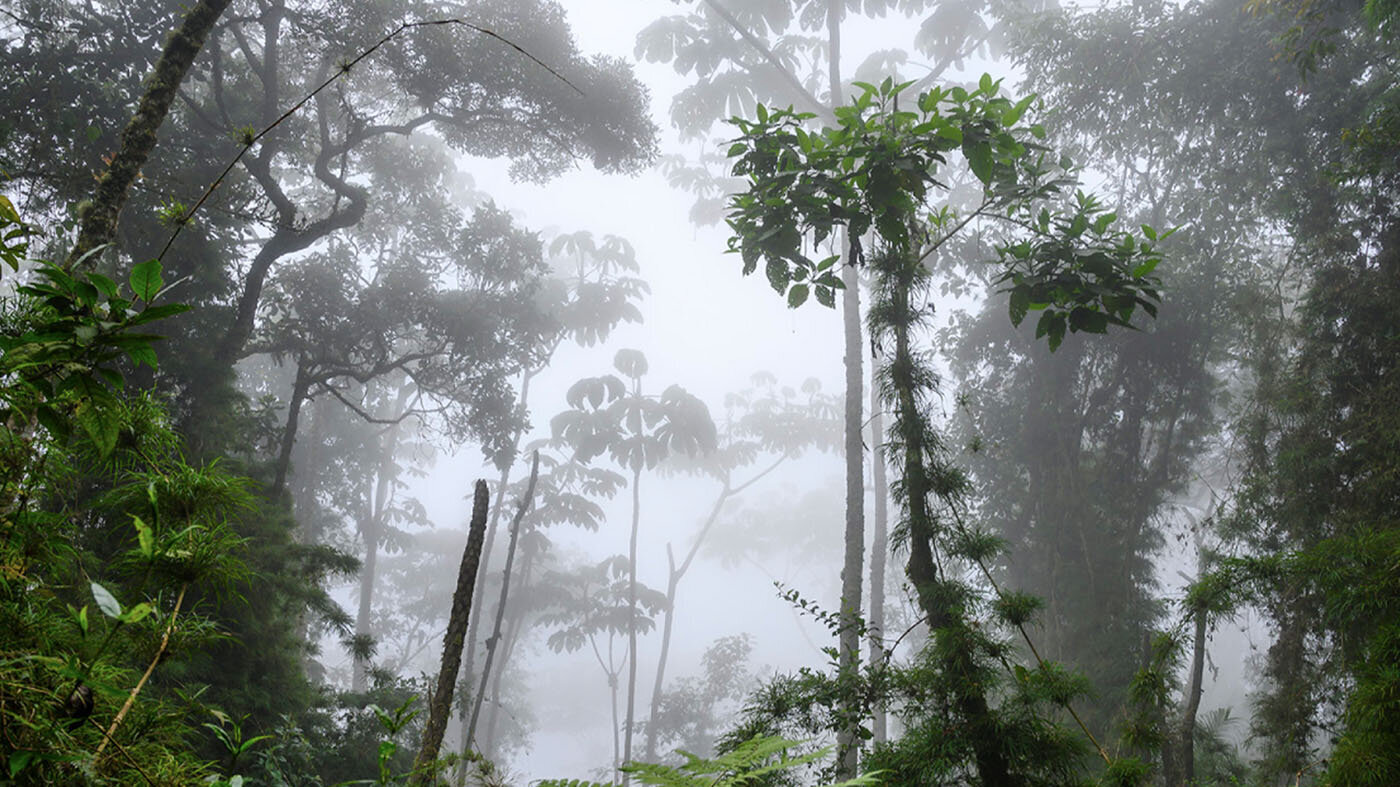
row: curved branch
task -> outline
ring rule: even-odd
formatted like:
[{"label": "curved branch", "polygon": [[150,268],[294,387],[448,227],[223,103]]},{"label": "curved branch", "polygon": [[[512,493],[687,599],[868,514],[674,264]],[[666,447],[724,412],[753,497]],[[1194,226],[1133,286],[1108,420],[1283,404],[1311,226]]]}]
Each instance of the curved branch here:
[{"label": "curved branch", "polygon": [[[371,46],[338,67],[336,73],[326,78],[314,89],[262,130],[245,140],[243,146],[190,209],[180,219],[157,258],[162,261],[182,230],[254,145],[350,71],[353,67],[402,34],[423,27],[459,25],[502,42],[547,71],[581,95],[582,91],[570,81],[537,57],[513,42],[489,29],[458,18],[402,23]],[[218,3],[220,12],[229,0],[203,0],[208,4]]]},{"label": "curved branch", "polygon": [[799,79],[787,68],[765,42],[743,26],[735,16],[719,4],[718,0],[704,0],[705,4],[719,16],[746,42],[756,50],[763,59],[779,73],[783,80],[827,122],[835,122],[835,117],[831,109],[823,103],[803,85]]}]

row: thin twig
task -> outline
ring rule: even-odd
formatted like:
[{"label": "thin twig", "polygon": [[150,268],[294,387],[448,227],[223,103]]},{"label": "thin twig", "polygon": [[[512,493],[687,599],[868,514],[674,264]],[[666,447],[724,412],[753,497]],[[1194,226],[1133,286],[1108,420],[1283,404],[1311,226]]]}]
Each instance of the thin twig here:
[{"label": "thin twig", "polygon": [[199,198],[197,202],[178,219],[175,228],[157,257],[162,260],[184,228],[249,150],[263,138],[322,92],[349,72],[353,67],[391,41],[406,32],[423,27],[459,25],[502,42],[541,67],[582,96],[583,92],[560,73],[517,44],[489,29],[458,18],[403,23],[352,59],[341,64],[334,75],[327,78],[317,87],[294,104],[273,122],[251,137],[243,141],[243,146]]},{"label": "thin twig", "polygon": [[107,744],[113,737],[117,729],[133,705],[137,697],[163,656],[169,644],[182,603],[189,585],[185,583],[181,588],[158,648],[150,663],[105,732],[104,739],[99,745],[93,757],[94,767],[98,763]]},{"label": "thin twig", "polygon": [[145,771],[128,751],[120,744],[109,736],[107,732],[95,718],[89,716],[88,719],[101,732],[104,737],[104,741],[110,741],[115,748],[143,778],[146,782],[154,787],[156,787],[156,783]]}]

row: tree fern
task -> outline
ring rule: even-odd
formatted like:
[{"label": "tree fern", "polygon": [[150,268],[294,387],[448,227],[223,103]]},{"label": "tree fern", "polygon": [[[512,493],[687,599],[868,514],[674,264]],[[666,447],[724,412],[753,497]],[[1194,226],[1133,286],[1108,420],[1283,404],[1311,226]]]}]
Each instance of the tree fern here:
[{"label": "tree fern", "polygon": [[[789,756],[788,752],[801,743],[774,736],[758,736],[741,744],[733,750],[712,759],[703,758],[684,751],[678,752],[687,760],[678,767],[655,763],[635,763],[624,766],[622,770],[632,775],[638,783],[655,787],[737,787],[762,784],[766,776],[819,761],[831,753],[830,747],[804,754]],[[547,780],[538,783],[537,787],[612,787],[605,783],[574,780]],[[871,773],[824,787],[853,787],[881,784],[877,773]]]}]

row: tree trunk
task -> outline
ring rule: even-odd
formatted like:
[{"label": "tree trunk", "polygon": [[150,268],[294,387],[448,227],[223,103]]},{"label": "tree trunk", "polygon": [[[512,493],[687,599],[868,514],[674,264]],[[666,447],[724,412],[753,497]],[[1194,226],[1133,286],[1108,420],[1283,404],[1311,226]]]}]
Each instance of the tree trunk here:
[{"label": "tree trunk", "polygon": [[[462,731],[461,754],[466,757],[470,741],[466,738],[469,719],[469,707],[474,697],[470,694],[474,673],[476,647],[481,609],[484,602],[486,578],[494,545],[495,537],[504,506],[504,499],[515,457],[523,433],[523,429],[517,429],[513,438],[511,462],[501,469],[497,485],[496,503],[489,522],[482,558],[482,567],[478,574],[477,585],[474,594],[465,650],[465,662],[461,678],[461,694],[459,706],[459,719]],[[528,404],[530,382],[535,372],[531,371],[523,374],[519,399],[520,408],[524,409]]]},{"label": "tree trunk", "polygon": [[[1194,620],[1193,646],[1189,682],[1186,691],[1179,741],[1179,752],[1175,759],[1175,769],[1179,775],[1179,784],[1184,785],[1192,784],[1195,778],[1194,761],[1194,736],[1199,708],[1203,693],[1203,676],[1207,627],[1207,615],[1204,609],[1193,610]],[[1169,778],[1167,783],[1168,787],[1177,787]]]},{"label": "tree trunk", "polygon": [[301,407],[307,395],[311,383],[308,361],[301,359],[298,363],[293,389],[288,404],[287,419],[281,439],[279,454],[276,466],[275,479],[271,489],[270,498],[277,499],[285,488],[293,449],[299,424],[299,418]]},{"label": "tree trunk", "polygon": [[[518,606],[510,615],[501,647],[501,669],[496,670],[492,678],[491,700],[492,704],[490,714],[487,718],[485,751],[495,756],[499,754],[497,747],[497,725],[502,712],[501,691],[504,675],[511,664],[515,647],[519,644],[522,630],[525,626],[526,618],[525,610]],[[527,558],[522,565],[521,578],[524,585],[528,587],[529,583],[531,563]]]},{"label": "tree trunk", "polygon": [[[625,725],[623,733],[623,764],[631,761],[632,736],[634,723],[637,661],[637,640],[636,621],[637,599],[637,549],[640,514],[640,492],[641,462],[634,467],[632,488],[633,496],[631,531],[629,543],[628,622],[628,682],[627,687]],[[630,782],[630,775],[624,774],[621,784],[626,785]]]},{"label": "tree trunk", "polygon": [[618,714],[618,704],[617,700],[618,688],[616,675],[609,674],[609,683],[611,700],[613,735],[613,765],[610,782],[616,786],[618,782],[620,762],[618,739],[619,735]]},{"label": "tree trunk", "polygon": [[352,691],[359,693],[366,691],[368,683],[368,661],[357,648],[370,634],[370,615],[372,603],[372,593],[376,571],[379,534],[373,515],[367,515],[361,530],[365,543],[366,555],[361,567],[358,604],[355,628],[355,635],[358,642],[352,666]]},{"label": "tree trunk", "polygon": [[860,702],[855,687],[859,678],[861,637],[860,633],[865,535],[864,524],[863,368],[858,281],[849,246],[844,274],[843,311],[846,379],[844,426],[845,434],[846,510],[840,615],[838,680],[842,686],[838,733],[838,780],[857,776],[859,740],[857,730],[861,722]]},{"label": "tree trunk", "polygon": [[[361,527],[362,538],[365,544],[366,556],[360,575],[360,589],[355,631],[358,639],[370,635],[370,618],[379,544],[382,537],[389,497],[391,493],[390,484],[401,424],[395,423],[386,430],[382,437],[381,452],[373,498],[369,501],[365,520]],[[353,666],[352,689],[360,693],[367,688],[367,664],[365,659],[356,658]],[[399,390],[392,413],[399,413],[407,400],[410,387],[406,381]]]},{"label": "tree trunk", "polygon": [[[903,484],[909,524],[909,553],[907,573],[932,635],[942,639],[957,637],[955,628],[965,625],[958,610],[949,606],[938,590],[942,582],[931,548],[937,535],[928,497],[935,492],[926,466],[927,452],[935,448],[924,444],[925,422],[917,403],[916,363],[910,345],[911,285],[919,262],[903,257],[890,262],[896,270],[879,274],[896,278],[888,287],[891,296],[892,328],[896,345],[890,373],[896,399],[896,418],[902,450]],[[956,690],[952,703],[967,727],[981,784],[985,787],[1011,787],[1014,783],[983,689],[966,679]],[[951,642],[940,648],[943,668],[951,675],[972,675],[978,670],[973,655],[966,646]]]},{"label": "tree trunk", "polygon": [[158,131],[168,113],[180,86],[213,27],[228,5],[230,0],[197,0],[183,18],[179,27],[168,37],[161,55],[147,79],[135,113],[122,132],[120,147],[99,180],[92,199],[81,211],[81,224],[77,241],[67,257],[65,267],[71,269],[83,255],[113,240],[119,215],[132,185],[156,144]]},{"label": "tree trunk", "polygon": [[[887,499],[888,489],[885,461],[883,415],[875,385],[871,387],[871,430],[872,476],[874,507],[873,536],[870,571],[869,662],[872,667],[880,663],[884,657],[882,640],[885,626],[885,579],[887,555],[889,548]],[[878,696],[872,706],[872,728],[873,742],[879,744],[887,741],[887,716],[882,700]]]},{"label": "tree trunk", "polygon": [[[860,646],[859,617],[861,613],[865,533],[864,528],[863,369],[858,278],[850,238],[843,232],[846,256],[842,277],[844,285],[843,309],[845,382],[844,440],[846,485],[844,551],[840,613],[838,680],[841,686],[838,714],[836,777],[839,781],[857,776],[859,749],[858,728],[861,722],[860,703],[855,688],[860,667]],[[845,11],[843,0],[828,0],[827,12],[829,98],[833,109],[841,104],[841,25]]]},{"label": "tree trunk", "polygon": [[533,455],[531,472],[526,490],[519,503],[519,507],[512,523],[502,581],[501,593],[496,613],[493,633],[486,643],[486,655],[479,687],[467,729],[465,743],[467,749],[471,746],[476,728],[497,645],[501,641],[503,621],[507,603],[511,572],[522,520],[531,503],[538,477],[539,461],[538,450]]},{"label": "tree trunk", "polygon": [[489,503],[489,491],[485,481],[478,480],[475,485],[473,508],[467,543],[463,554],[444,641],[442,663],[429,709],[429,715],[418,754],[415,759],[412,783],[426,785],[436,782],[434,766],[450,712],[454,687],[459,669],[475,580],[481,555]]},{"label": "tree trunk", "polygon": [[662,699],[665,669],[669,655],[670,645],[673,629],[676,592],[683,570],[677,571],[671,546],[668,542],[667,547],[668,569],[668,581],[666,597],[667,605],[664,613],[663,632],[651,699],[645,753],[645,761],[655,762],[656,742],[656,725]]}]

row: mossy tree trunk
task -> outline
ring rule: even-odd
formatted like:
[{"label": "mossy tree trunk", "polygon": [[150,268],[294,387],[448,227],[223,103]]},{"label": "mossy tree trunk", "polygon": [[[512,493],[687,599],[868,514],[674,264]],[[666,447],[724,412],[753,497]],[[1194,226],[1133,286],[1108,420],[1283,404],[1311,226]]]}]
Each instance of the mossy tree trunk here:
[{"label": "mossy tree trunk", "polygon": [[414,766],[413,784],[424,785],[435,783],[436,777],[433,765],[437,758],[450,713],[456,677],[461,665],[461,659],[477,571],[481,556],[490,498],[489,490],[485,481],[478,480],[475,486],[471,521],[455,590],[447,629],[444,639],[442,663],[429,708],[429,716]]},{"label": "mossy tree trunk", "polygon": [[77,241],[67,257],[65,266],[71,268],[83,255],[113,240],[119,215],[131,188],[156,144],[158,131],[165,119],[181,84],[215,24],[228,5],[230,0],[198,0],[185,15],[180,25],[168,38],[161,55],[147,79],[136,111],[121,134],[120,147],[99,179],[92,199],[81,209],[81,223]]}]

